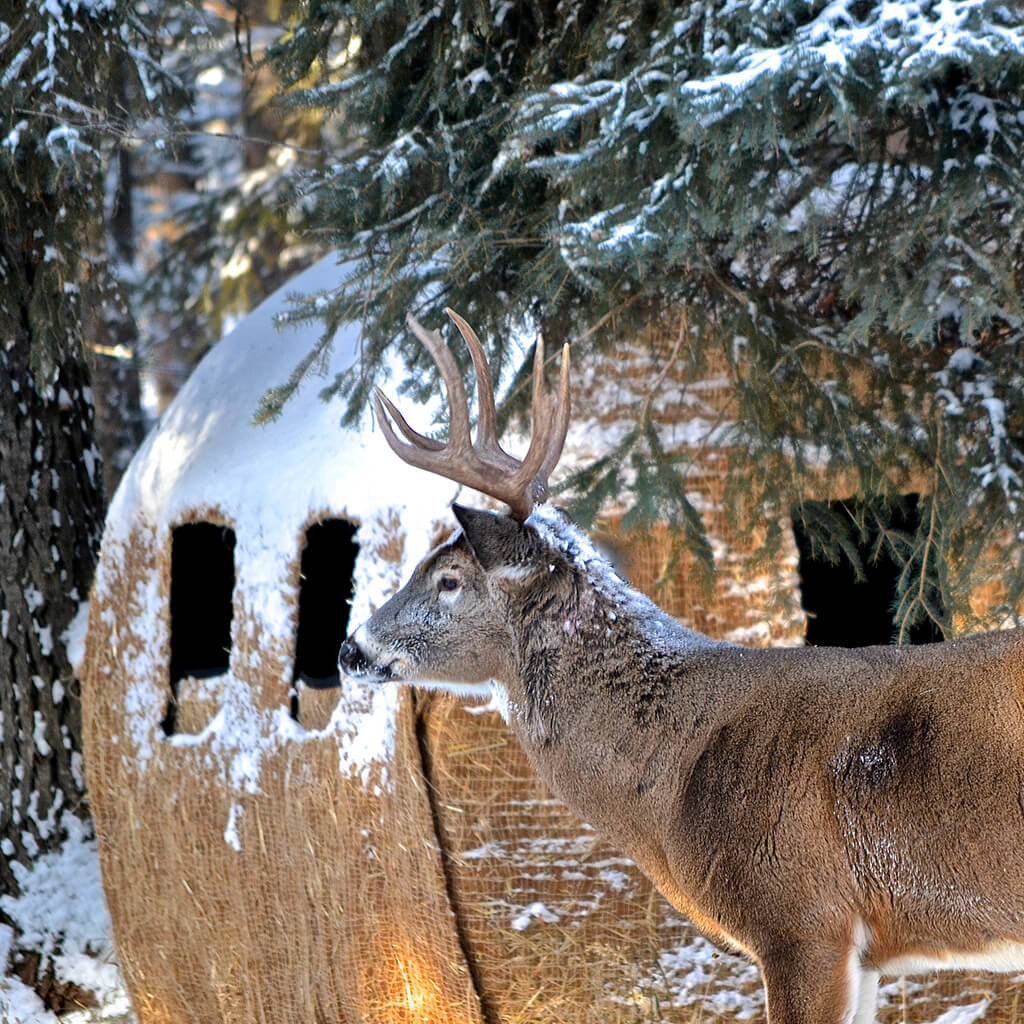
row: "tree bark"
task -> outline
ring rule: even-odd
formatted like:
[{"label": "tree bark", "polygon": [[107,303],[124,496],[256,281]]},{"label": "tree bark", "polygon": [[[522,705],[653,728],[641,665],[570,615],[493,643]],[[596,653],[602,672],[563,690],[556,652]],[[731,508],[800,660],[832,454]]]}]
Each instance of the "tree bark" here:
[{"label": "tree bark", "polygon": [[33,308],[46,299],[36,294],[37,253],[15,249],[17,238],[0,239],[8,293],[7,311],[20,306],[22,317],[5,316],[0,326],[0,726],[0,892],[17,892],[17,881],[9,863],[12,859],[25,863],[62,840],[62,814],[87,815],[81,760],[79,685],[68,658],[66,631],[88,594],[98,548],[104,504],[100,457],[94,444],[94,423],[88,368],[80,345],[66,344],[53,385],[37,386],[31,363]]}]

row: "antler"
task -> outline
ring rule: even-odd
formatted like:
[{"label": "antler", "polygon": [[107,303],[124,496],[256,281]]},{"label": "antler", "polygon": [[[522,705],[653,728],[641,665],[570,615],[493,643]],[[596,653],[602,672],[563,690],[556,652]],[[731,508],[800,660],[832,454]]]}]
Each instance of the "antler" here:
[{"label": "antler", "polygon": [[[569,423],[569,345],[563,345],[558,396],[554,403],[544,392],[544,341],[538,337],[535,352],[532,407],[533,434],[526,456],[519,461],[503,450],[498,443],[493,383],[482,345],[469,323],[448,307],[446,311],[469,346],[476,374],[480,410],[475,441],[471,440],[468,401],[456,360],[437,331],[428,331],[410,315],[406,316],[409,326],[430,352],[446,385],[449,403],[449,441],[447,445],[417,433],[379,388],[375,388],[374,401],[378,422],[391,448],[404,462],[474,488],[507,504],[516,520],[525,521],[536,502],[544,501],[548,490],[547,479],[559,460]],[[390,419],[407,440],[403,442],[396,434]]]}]

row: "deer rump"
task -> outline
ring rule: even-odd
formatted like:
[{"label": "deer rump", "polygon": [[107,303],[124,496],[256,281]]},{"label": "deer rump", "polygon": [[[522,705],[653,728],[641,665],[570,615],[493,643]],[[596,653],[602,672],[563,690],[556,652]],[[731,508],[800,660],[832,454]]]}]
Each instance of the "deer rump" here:
[{"label": "deer rump", "polygon": [[372,682],[441,685],[463,694],[493,691],[536,770],[567,805],[631,855],[670,901],[715,941],[747,953],[763,968],[770,1024],[832,1024],[873,1021],[878,975],[946,967],[1024,969],[1024,631],[1014,630],[919,647],[751,649],[716,641],[687,629],[622,580],[567,517],[541,502],[568,423],[568,357],[563,355],[561,388],[554,406],[544,397],[542,349],[535,365],[534,418],[549,424],[522,464],[499,449],[493,428],[493,395],[480,342],[461,318],[453,318],[472,352],[481,392],[481,427],[471,444],[465,395],[453,360],[437,334],[414,326],[440,364],[452,405],[452,443],[446,448],[415,433],[388,402],[405,442],[387,425],[385,435],[401,458],[497,495],[513,509],[508,516],[453,506],[461,531],[422,561],[407,584],[345,642],[341,669]]}]

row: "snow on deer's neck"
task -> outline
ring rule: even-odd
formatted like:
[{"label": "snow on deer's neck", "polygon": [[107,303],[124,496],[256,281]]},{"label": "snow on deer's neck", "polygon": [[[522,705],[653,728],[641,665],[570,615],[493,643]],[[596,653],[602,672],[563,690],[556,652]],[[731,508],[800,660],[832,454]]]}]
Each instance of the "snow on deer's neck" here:
[{"label": "snow on deer's neck", "polygon": [[722,646],[720,642],[688,629],[645,596],[630,586],[618,573],[589,537],[565,514],[550,504],[536,505],[527,521],[545,542],[565,555],[609,606],[605,613],[613,624],[619,614],[631,617],[645,639],[658,649],[672,649]]}]

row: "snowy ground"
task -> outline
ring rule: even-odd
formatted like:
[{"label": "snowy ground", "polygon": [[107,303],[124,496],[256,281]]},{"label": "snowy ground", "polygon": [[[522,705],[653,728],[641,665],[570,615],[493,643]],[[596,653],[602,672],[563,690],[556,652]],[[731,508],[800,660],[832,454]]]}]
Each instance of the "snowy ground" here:
[{"label": "snowy ground", "polygon": [[[0,1022],[13,1024],[134,1024],[135,1020],[115,959],[109,918],[102,891],[95,839],[91,839],[87,827],[74,821],[68,841],[60,851],[41,858],[31,870],[16,867],[23,893],[19,898],[0,897],[0,908],[20,929],[18,940],[10,926],[0,924],[0,960],[9,968],[19,948],[35,950],[52,959],[57,983],[72,983],[95,997],[96,1005],[62,1013],[59,1018],[45,1007],[37,994],[13,975],[0,974]],[[992,996],[975,992],[972,998],[960,993],[956,1005],[940,1010],[931,1002],[931,1011],[912,1015],[913,1019],[940,1024],[971,1024],[986,1018]],[[697,1019],[738,1020],[760,1015],[758,1005],[722,1006],[721,1018],[713,1007],[702,1006]],[[882,988],[879,1013],[883,1020],[906,1019],[906,1010],[893,1017],[893,1008],[901,1002],[899,981]],[[907,998],[907,986],[915,990],[927,987],[917,983],[903,983],[902,1000]],[[687,960],[687,971],[694,966]]]},{"label": "snowy ground", "polygon": [[[60,851],[43,856],[30,870],[13,865],[23,892],[18,898],[0,897],[0,910],[19,927],[18,936],[9,925],[0,924],[0,962],[5,968],[0,974],[0,1020],[6,1024],[63,1024],[133,1024],[135,1019],[115,960],[110,921],[102,890],[96,843],[87,827],[70,817],[70,836]],[[62,1013],[59,1018],[45,1006],[37,994],[15,976],[7,974],[21,949],[40,952],[44,963],[52,957],[56,984],[70,983],[94,997],[96,1005]],[[86,994],[81,1001],[92,1001]]]}]

